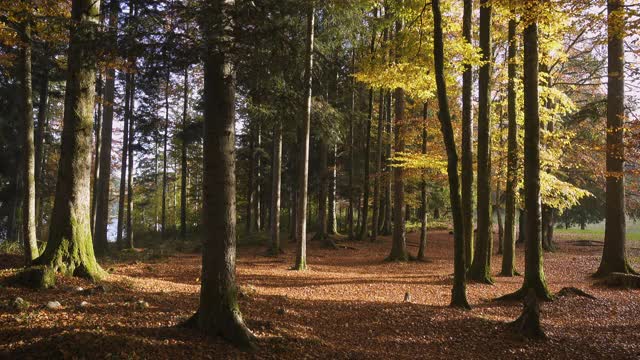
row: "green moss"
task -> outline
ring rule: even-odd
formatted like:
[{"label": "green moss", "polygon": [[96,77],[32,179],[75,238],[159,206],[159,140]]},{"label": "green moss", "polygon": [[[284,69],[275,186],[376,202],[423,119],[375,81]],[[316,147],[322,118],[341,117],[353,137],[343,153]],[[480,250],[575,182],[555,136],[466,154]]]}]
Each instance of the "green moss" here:
[{"label": "green moss", "polygon": [[55,271],[49,267],[45,266],[32,266],[21,271],[15,274],[9,281],[14,284],[36,289],[43,289],[55,287],[56,281]]}]

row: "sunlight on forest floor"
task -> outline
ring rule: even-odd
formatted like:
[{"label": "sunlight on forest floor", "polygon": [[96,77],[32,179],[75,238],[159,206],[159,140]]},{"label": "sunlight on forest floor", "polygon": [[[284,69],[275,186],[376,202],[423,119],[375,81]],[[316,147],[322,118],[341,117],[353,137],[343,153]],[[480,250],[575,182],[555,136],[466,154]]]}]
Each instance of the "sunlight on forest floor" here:
[{"label": "sunlight on forest floor", "polygon": [[[105,263],[104,267],[111,272],[104,291],[90,294],[77,288],[91,289],[96,286],[79,279],[60,279],[57,289],[36,291],[3,285],[0,295],[0,358],[40,357],[45,358],[83,357],[90,358],[296,358],[478,358],[636,358],[640,353],[639,290],[612,290],[594,285],[590,275],[597,268],[602,248],[596,245],[581,246],[576,240],[590,240],[561,234],[557,252],[545,254],[545,269],[550,288],[554,293],[567,285],[582,289],[598,298],[564,297],[542,305],[542,321],[549,340],[542,342],[523,341],[510,333],[505,324],[518,316],[521,306],[517,303],[496,303],[489,300],[517,289],[523,277],[510,278],[496,277],[496,286],[469,284],[468,291],[473,311],[461,311],[448,308],[452,276],[452,236],[445,232],[433,232],[428,236],[428,262],[386,263],[382,261],[389,249],[389,239],[373,244],[366,242],[349,242],[356,250],[326,250],[311,241],[308,255],[309,271],[297,272],[289,270],[293,260],[293,245],[279,258],[265,257],[263,247],[239,247],[238,278],[241,288],[240,304],[246,322],[258,337],[260,348],[256,353],[241,353],[219,339],[206,339],[192,332],[171,327],[190,316],[198,304],[201,259],[199,254],[181,254],[154,260]],[[0,262],[0,278],[6,278],[21,260],[5,256]],[[8,305],[18,296],[29,302],[28,308],[18,312]],[[628,252],[637,269],[640,265],[640,250],[634,246]],[[408,234],[409,247],[413,254],[417,249],[417,234]],[[56,300],[63,304],[60,310],[46,310],[45,303]],[[501,257],[495,255],[492,266],[494,275],[499,272]],[[518,248],[517,270],[523,271],[522,248]],[[403,302],[406,291],[411,294],[411,302]],[[90,304],[81,308],[82,300]],[[141,299],[148,307],[138,305]]]}]

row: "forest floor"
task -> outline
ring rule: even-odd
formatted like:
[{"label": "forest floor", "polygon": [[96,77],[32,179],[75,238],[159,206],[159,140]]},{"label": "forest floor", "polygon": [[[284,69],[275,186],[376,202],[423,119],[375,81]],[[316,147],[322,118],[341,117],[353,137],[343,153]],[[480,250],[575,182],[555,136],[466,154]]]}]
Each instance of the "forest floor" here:
[{"label": "forest floor", "polygon": [[[542,304],[542,325],[549,339],[541,341],[526,341],[513,334],[507,324],[519,315],[522,304],[490,301],[520,287],[523,277],[495,277],[495,285],[468,284],[468,297],[473,310],[465,311],[449,308],[452,274],[452,236],[445,231],[429,233],[427,262],[389,263],[383,261],[391,246],[388,237],[377,243],[361,242],[343,243],[355,249],[328,250],[313,242],[309,243],[308,260],[310,270],[302,272],[291,271],[294,246],[288,244],[285,254],[277,258],[265,257],[263,247],[239,247],[238,279],[242,289],[240,304],[246,322],[258,338],[258,350],[251,353],[240,352],[221,340],[208,338],[174,326],[188,317],[197,308],[201,257],[197,254],[177,254],[152,260],[104,261],[102,266],[110,272],[103,291],[81,291],[77,288],[92,289],[96,285],[77,279],[59,279],[56,289],[36,291],[3,284],[0,293],[0,358],[175,359],[203,358],[314,359],[476,359],[636,359],[640,358],[640,290],[608,289],[595,284],[590,275],[598,266],[602,247],[596,243],[564,238],[554,253],[545,253],[544,266],[549,287],[554,293],[565,287],[577,287],[595,296],[595,300],[575,296],[562,297]],[[0,260],[0,282],[10,276],[21,261],[19,257],[4,255]],[[640,249],[634,241],[628,255],[636,269],[640,268]],[[10,305],[18,296],[29,303],[21,312]],[[417,234],[408,234],[411,253],[417,250]],[[499,273],[501,257],[497,254],[493,259],[493,274]],[[523,251],[518,247],[517,270],[523,271]],[[44,305],[51,301],[61,302],[61,309],[50,310]],[[403,302],[408,291],[412,301]],[[89,302],[88,306],[80,307],[82,301]]]}]

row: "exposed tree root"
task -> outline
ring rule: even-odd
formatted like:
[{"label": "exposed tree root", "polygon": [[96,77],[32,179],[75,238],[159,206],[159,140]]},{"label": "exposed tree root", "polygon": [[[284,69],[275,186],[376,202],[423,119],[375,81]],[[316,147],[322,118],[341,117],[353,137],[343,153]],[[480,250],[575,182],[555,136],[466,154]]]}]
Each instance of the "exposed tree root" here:
[{"label": "exposed tree root", "polygon": [[514,321],[510,325],[516,333],[528,339],[545,339],[546,335],[542,329],[540,323],[540,306],[534,288],[529,288],[523,302],[523,309],[521,315]]},{"label": "exposed tree root", "polygon": [[573,287],[564,287],[554,296],[558,297],[562,297],[575,296],[585,297],[591,299],[597,299],[592,295],[587,293],[580,289]]},{"label": "exposed tree root", "polygon": [[244,351],[253,351],[257,349],[255,336],[250,331],[236,312],[230,310],[224,311],[215,319],[213,324],[209,324],[200,320],[200,309],[187,320],[177,325],[180,328],[186,328],[198,330],[208,335],[221,337]]},{"label": "exposed tree root", "polygon": [[610,287],[617,287],[637,289],[640,288],[640,277],[639,275],[628,273],[630,274],[615,272],[611,273],[600,281],[599,284],[604,285]]}]

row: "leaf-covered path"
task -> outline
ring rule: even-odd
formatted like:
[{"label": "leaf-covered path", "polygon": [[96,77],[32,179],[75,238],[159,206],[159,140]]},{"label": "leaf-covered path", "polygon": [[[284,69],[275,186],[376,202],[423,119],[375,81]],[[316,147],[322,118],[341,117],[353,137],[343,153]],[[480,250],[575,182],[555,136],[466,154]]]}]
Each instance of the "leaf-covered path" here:
[{"label": "leaf-covered path", "polygon": [[[470,284],[468,290],[472,311],[448,309],[452,268],[452,236],[445,232],[431,232],[428,242],[428,262],[384,263],[389,247],[389,239],[379,243],[355,242],[348,244],[356,249],[325,250],[312,241],[309,253],[309,272],[289,271],[293,261],[292,245],[280,258],[265,257],[263,247],[239,247],[238,275],[242,291],[240,303],[245,320],[259,339],[259,350],[253,353],[241,353],[219,339],[207,339],[193,332],[173,327],[192,313],[198,304],[200,261],[199,254],[181,254],[153,261],[134,261],[104,265],[112,273],[103,289],[78,279],[61,279],[56,290],[36,291],[4,285],[0,290],[0,358],[136,358],[147,359],[210,358],[214,359],[237,358],[298,359],[302,358],[401,359],[507,358],[566,359],[636,359],[640,357],[640,290],[612,290],[594,285],[590,275],[597,267],[602,247],[562,241],[557,252],[545,254],[545,269],[550,288],[554,293],[565,287],[577,287],[595,296],[596,300],[571,296],[557,298],[554,302],[542,304],[542,322],[549,339],[545,341],[525,341],[512,334],[505,324],[518,316],[521,306],[517,303],[496,303],[489,300],[517,289],[523,278],[497,278],[494,286]],[[20,259],[0,257],[0,278],[5,279]],[[21,311],[11,304],[18,296],[28,303]],[[50,301],[60,301],[62,309],[47,310],[45,304]],[[417,234],[409,234],[410,250],[417,251]],[[493,274],[499,273],[500,256],[493,256]],[[628,252],[637,267],[640,250],[632,249]],[[522,249],[518,248],[517,270],[523,271]],[[412,301],[403,302],[408,291]]]}]

